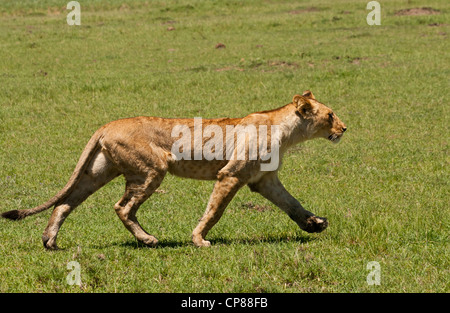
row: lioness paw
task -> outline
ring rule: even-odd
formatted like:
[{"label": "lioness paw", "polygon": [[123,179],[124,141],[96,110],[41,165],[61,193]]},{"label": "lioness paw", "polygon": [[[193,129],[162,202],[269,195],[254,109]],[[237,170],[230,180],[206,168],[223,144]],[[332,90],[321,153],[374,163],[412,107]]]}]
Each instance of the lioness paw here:
[{"label": "lioness paw", "polygon": [[317,233],[321,232],[327,228],[328,226],[328,222],[326,218],[314,216],[311,216],[307,218],[306,223],[304,230],[310,233]]},{"label": "lioness paw", "polygon": [[157,246],[158,242],[158,240],[156,238],[152,236],[148,236],[148,237],[142,240],[141,242],[145,244],[147,246],[152,248]]},{"label": "lioness paw", "polygon": [[200,238],[199,239],[193,238],[194,245],[198,247],[210,247],[211,245],[210,241],[207,241]]}]

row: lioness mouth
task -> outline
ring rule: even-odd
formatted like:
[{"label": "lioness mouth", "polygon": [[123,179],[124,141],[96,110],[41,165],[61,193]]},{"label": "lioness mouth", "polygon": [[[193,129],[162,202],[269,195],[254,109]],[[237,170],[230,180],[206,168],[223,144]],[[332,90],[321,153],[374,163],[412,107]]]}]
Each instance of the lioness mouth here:
[{"label": "lioness mouth", "polygon": [[328,139],[335,144],[337,144],[340,140],[343,135],[343,133],[335,133],[330,135],[329,134]]},{"label": "lioness mouth", "polygon": [[328,136],[328,139],[333,142],[337,143],[339,140],[341,136],[335,133],[336,134],[332,134]]}]

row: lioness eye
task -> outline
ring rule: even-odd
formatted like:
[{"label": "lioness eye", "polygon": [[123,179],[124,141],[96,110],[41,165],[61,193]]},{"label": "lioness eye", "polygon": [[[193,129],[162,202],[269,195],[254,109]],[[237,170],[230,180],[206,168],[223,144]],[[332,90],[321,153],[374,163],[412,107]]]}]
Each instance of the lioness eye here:
[{"label": "lioness eye", "polygon": [[333,113],[328,113],[329,119],[331,121],[333,121]]}]

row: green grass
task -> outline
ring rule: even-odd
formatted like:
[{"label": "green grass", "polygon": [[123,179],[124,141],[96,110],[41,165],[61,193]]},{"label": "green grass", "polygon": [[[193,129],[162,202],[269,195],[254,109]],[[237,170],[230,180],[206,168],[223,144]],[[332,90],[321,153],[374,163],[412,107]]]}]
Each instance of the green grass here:
[{"label": "green grass", "polygon": [[[190,234],[204,211],[213,183],[167,176],[161,187],[166,193],[154,194],[141,208],[138,214],[141,224],[161,241],[158,249],[140,247],[114,213],[113,206],[123,193],[124,181],[120,177],[96,193],[69,216],[57,238],[62,251],[48,252],[42,248],[41,236],[52,210],[16,223],[0,219],[0,292],[449,292],[449,104],[449,1],[381,1],[382,26],[367,26],[365,2],[357,1],[136,1],[81,1],[81,26],[67,26],[65,1],[7,1],[0,3],[0,211],[33,207],[46,201],[65,185],[88,139],[98,127],[114,119],[141,115],[175,117],[234,117],[287,104],[294,94],[310,88],[319,100],[333,108],[349,128],[339,146],[320,140],[309,142],[287,153],[280,176],[287,189],[309,210],[330,220],[330,227],[322,234],[307,234],[272,204],[245,188],[232,200],[221,220],[208,235],[214,246],[199,250],[190,242]],[[80,262],[82,287],[66,284],[67,264],[74,260]],[[366,264],[376,260],[381,265],[381,285],[368,286]],[[421,16],[395,16],[396,10],[426,6],[438,10],[440,14]],[[262,213],[252,208],[251,203],[265,207]],[[223,43],[227,48],[215,49],[217,43]]]}]

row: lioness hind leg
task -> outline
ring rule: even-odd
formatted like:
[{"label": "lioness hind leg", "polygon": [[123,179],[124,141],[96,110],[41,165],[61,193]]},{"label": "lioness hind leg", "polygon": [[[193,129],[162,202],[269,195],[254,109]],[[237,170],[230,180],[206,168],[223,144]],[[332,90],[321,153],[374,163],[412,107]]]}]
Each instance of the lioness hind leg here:
[{"label": "lioness hind leg", "polygon": [[56,204],[47,226],[42,236],[43,244],[45,248],[53,250],[59,249],[56,244],[57,235],[62,224],[69,214],[79,205],[96,191],[120,174],[118,170],[114,168],[112,164],[102,152],[98,152],[93,158],[87,170],[82,175],[74,190],[73,190]]},{"label": "lioness hind leg", "polygon": [[124,225],[135,237],[139,241],[150,247],[153,247],[157,245],[158,241],[155,237],[146,232],[139,223],[136,216],[137,211],[142,203],[146,201],[160,185],[165,175],[165,172],[161,172],[153,171],[145,179],[138,176],[127,177],[126,190],[124,196],[115,204],[114,209]]}]

